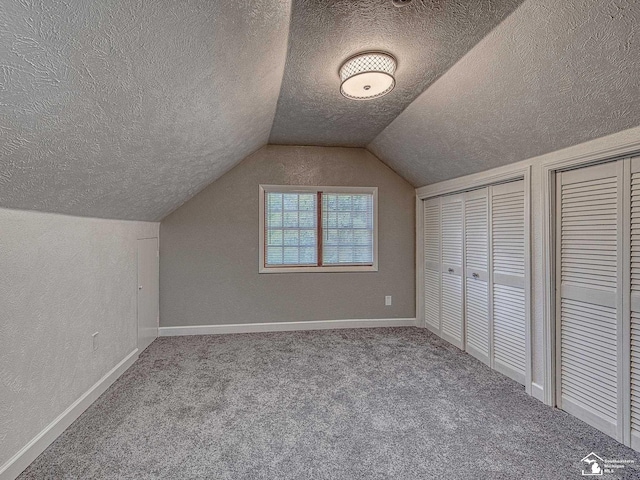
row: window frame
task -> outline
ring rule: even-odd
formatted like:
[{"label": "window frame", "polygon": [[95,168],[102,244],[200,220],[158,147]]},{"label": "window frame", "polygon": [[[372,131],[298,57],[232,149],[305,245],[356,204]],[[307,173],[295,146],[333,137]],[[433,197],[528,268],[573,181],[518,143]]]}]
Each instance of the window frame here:
[{"label": "window frame", "polygon": [[[378,187],[319,186],[283,185],[267,185],[259,184],[259,273],[311,273],[330,272],[334,273],[345,272],[378,272]],[[372,194],[373,198],[373,263],[369,265],[350,265],[294,266],[290,265],[284,266],[265,266],[265,258],[266,246],[265,241],[265,197],[268,192],[287,193],[312,193],[317,194],[321,192],[328,194]],[[321,209],[320,204],[316,208]]]}]

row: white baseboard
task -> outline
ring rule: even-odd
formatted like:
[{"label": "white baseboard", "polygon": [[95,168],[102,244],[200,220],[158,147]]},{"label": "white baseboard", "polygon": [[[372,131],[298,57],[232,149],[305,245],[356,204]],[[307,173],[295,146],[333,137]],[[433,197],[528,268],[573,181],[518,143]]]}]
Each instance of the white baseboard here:
[{"label": "white baseboard", "polygon": [[139,353],[137,347],[80,397],[3,465],[0,468],[0,480],[14,480],[26,468],[67,428],[110,386],[137,360]]},{"label": "white baseboard", "polygon": [[189,326],[159,327],[159,337],[188,335],[209,335],[243,333],[273,332],[290,331],[359,328],[390,327],[399,327],[416,326],[416,318],[392,318],[388,319],[355,319],[333,320],[305,321],[264,323],[234,324]]},{"label": "white baseboard", "polygon": [[531,395],[538,400],[544,403],[545,402],[544,397],[544,388],[540,385],[536,383],[532,382],[531,387]]}]

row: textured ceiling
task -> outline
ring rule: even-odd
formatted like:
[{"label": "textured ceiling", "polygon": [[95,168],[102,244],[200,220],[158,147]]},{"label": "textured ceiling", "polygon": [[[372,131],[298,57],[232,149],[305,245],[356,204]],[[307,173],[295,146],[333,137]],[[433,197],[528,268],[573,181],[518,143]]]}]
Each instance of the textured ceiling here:
[{"label": "textured ceiling", "polygon": [[[277,112],[270,138],[272,144],[365,146],[413,100],[520,4],[523,0],[416,0],[401,8],[394,7],[392,0],[293,0],[289,47]],[[340,93],[338,71],[344,60],[357,53],[369,50],[381,50],[390,52],[398,59],[397,86],[391,93],[380,99],[363,102],[345,99]]]},{"label": "textured ceiling", "polygon": [[396,171],[416,186],[429,184],[525,159],[640,125],[640,2],[633,0],[604,1],[600,0],[528,0],[418,98],[367,147]]},{"label": "textured ceiling", "polygon": [[148,1],[4,0],[0,9],[0,206],[123,219],[158,220],[267,141],[277,103],[286,55],[290,4],[289,0],[187,1],[159,0]]},{"label": "textured ceiling", "polygon": [[[0,206],[119,219],[159,220],[265,143],[365,146],[417,187],[516,161],[640,125],[640,2],[633,0],[491,0],[416,0],[399,9],[389,0],[293,0],[197,0],[102,0],[0,0]],[[347,101],[339,94],[338,67],[351,54],[368,49],[387,50],[398,57],[397,87],[391,94],[371,102]]]}]

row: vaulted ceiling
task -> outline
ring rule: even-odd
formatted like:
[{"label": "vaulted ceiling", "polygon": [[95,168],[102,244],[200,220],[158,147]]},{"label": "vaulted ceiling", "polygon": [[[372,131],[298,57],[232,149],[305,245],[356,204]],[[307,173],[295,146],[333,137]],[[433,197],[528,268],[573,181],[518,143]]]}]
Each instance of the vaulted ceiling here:
[{"label": "vaulted ceiling", "polygon": [[[493,0],[489,1],[439,0],[415,1],[401,8],[396,8],[391,0],[294,0],[293,4],[286,67],[276,114],[269,143],[299,145],[366,146],[426,88],[445,72],[520,4],[523,0]],[[341,64],[350,57],[362,51],[388,51],[397,59],[396,88],[384,98],[365,102],[349,100],[340,94],[338,73]]]},{"label": "vaulted ceiling", "polygon": [[[109,218],[159,220],[266,142],[284,144],[365,146],[414,185],[419,186],[509,163],[635,126],[640,125],[640,3],[634,0],[414,0],[397,9],[391,0],[315,0],[155,1],[5,0],[0,11],[0,206]],[[365,102],[349,101],[339,94],[338,67],[347,57],[362,50],[386,50],[398,58],[397,88],[385,97]]]},{"label": "vaulted ceiling", "polygon": [[528,0],[422,94],[367,147],[417,187],[526,159],[640,125],[640,3],[636,0]]},{"label": "vaulted ceiling", "polygon": [[158,220],[268,141],[275,112],[286,54],[291,3],[284,0],[219,1],[129,0],[3,0],[0,14],[0,206],[121,219]]}]

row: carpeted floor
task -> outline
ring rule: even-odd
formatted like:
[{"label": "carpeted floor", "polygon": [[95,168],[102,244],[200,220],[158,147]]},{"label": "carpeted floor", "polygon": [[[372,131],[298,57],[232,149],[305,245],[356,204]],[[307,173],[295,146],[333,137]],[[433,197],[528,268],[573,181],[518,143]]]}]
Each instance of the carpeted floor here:
[{"label": "carpeted floor", "polygon": [[133,366],[21,475],[20,479],[52,478],[187,479],[558,479],[581,478],[581,459],[593,450],[604,459],[633,460],[637,463],[604,478],[640,478],[640,455],[563,412],[551,409],[525,394],[522,387],[422,329],[398,328],[161,338],[154,342]]}]

